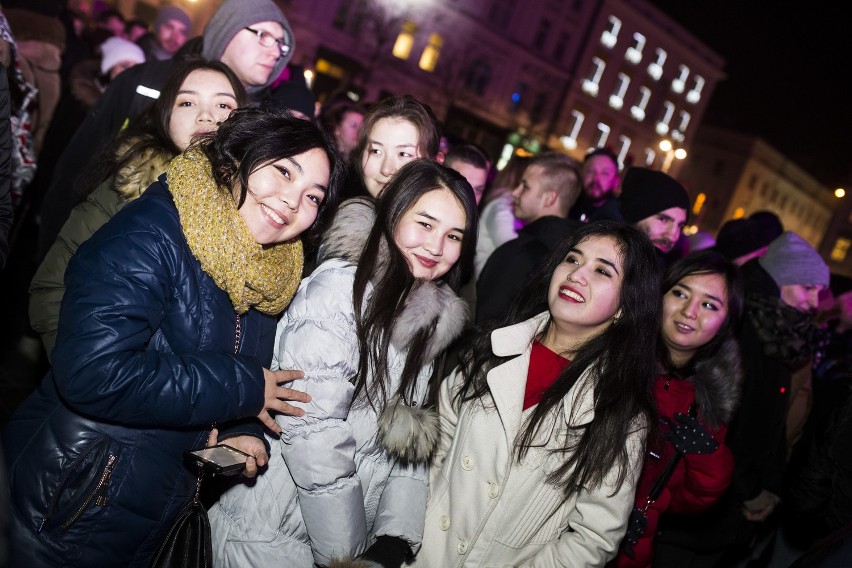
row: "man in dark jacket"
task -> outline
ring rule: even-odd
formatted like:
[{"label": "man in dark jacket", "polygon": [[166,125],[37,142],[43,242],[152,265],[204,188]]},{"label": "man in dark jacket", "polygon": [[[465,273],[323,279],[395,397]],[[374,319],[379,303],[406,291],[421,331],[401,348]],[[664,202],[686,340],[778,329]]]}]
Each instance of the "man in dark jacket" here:
[{"label": "man in dark jacket", "polygon": [[505,243],[494,251],[486,262],[477,281],[477,297],[476,318],[477,322],[504,315],[533,272],[542,265],[561,240],[580,224],[567,219],[568,212],[578,198],[580,191],[579,174],[573,161],[565,155],[554,153],[546,153],[534,157],[527,166],[519,186],[512,192],[513,210],[515,217],[525,223],[517,238]]},{"label": "man in dark jacket", "polygon": [[204,35],[187,43],[174,59],[148,62],[135,66],[116,77],[69,143],[58,162],[51,185],[42,202],[39,242],[39,258],[44,256],[79,198],[73,188],[76,178],[98,151],[119,132],[128,119],[137,115],[159,98],[159,91],[185,55],[199,54],[207,59],[221,61],[231,67],[256,102],[266,98],[269,87],[282,71],[292,56],[295,35],[284,15],[272,0],[224,0],[205,28]]}]

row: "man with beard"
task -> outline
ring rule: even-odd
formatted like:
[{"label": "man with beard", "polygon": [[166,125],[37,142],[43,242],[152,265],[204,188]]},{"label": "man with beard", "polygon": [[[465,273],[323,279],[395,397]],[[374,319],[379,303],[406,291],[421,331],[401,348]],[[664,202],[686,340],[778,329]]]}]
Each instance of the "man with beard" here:
[{"label": "man with beard", "polygon": [[620,181],[618,161],[614,153],[606,147],[592,149],[583,160],[582,173],[583,192],[568,217],[585,223],[591,221],[594,214],[602,207],[616,196],[616,189]]},{"label": "man with beard", "polygon": [[646,234],[660,253],[661,264],[665,264],[667,254],[673,249],[679,238],[688,215],[689,199],[687,192],[679,182],[662,172],[645,168],[633,167],[628,170],[624,178],[621,195],[618,201],[621,220],[638,228]]}]

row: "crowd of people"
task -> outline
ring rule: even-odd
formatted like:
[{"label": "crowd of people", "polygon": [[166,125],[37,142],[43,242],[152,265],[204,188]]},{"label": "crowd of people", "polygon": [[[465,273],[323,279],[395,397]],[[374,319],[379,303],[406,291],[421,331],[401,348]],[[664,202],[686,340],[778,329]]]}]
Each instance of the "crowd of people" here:
[{"label": "crowd of people", "polygon": [[[210,526],[208,565],[320,567],[576,566],[643,567],[780,566],[847,552],[852,514],[852,472],[847,436],[852,418],[852,280],[832,273],[814,248],[765,210],[724,224],[715,237],[687,238],[690,203],[685,187],[667,173],[636,166],[623,168],[610,148],[590,148],[581,162],[556,151],[514,156],[498,171],[487,149],[446,132],[430,107],[413,95],[399,95],[368,103],[342,98],[318,102],[293,64],[294,32],[273,0],[223,0],[199,37],[191,38],[192,19],[177,6],[163,6],[150,24],[108,9],[91,18],[46,2],[4,2],[0,17],[0,123],[0,260],[32,259],[18,308],[23,323],[12,350],[37,342],[44,369],[2,423],[0,566],[152,566],[186,505],[197,501],[201,482]],[[185,453],[225,443],[246,455],[241,475],[225,480],[201,476]]]}]

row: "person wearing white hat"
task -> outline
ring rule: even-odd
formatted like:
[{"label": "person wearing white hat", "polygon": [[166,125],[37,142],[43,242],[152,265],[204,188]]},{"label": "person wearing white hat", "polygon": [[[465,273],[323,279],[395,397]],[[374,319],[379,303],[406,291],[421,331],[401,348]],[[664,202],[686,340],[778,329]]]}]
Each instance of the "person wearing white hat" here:
[{"label": "person wearing white hat", "polygon": [[137,45],[125,39],[113,36],[104,41],[100,46],[101,54],[100,70],[102,74],[107,76],[111,82],[112,80],[123,71],[132,67],[145,61],[145,55],[141,48]]}]

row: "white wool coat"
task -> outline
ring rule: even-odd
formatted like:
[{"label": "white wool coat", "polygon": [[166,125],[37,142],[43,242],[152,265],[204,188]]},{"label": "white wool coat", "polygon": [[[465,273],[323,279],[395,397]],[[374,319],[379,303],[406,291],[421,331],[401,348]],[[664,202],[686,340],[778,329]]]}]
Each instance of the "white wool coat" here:
[{"label": "white wool coat", "polygon": [[480,401],[459,404],[452,398],[463,379],[457,371],[441,385],[439,406],[442,434],[430,475],[432,479],[422,548],[413,565],[419,568],[570,567],[602,566],[615,555],[625,531],[642,462],[646,429],[639,419],[627,440],[603,440],[599,442],[625,444],[629,457],[629,474],[620,489],[616,490],[617,469],[610,471],[601,487],[580,490],[565,497],[562,489],[545,481],[564,458],[548,452],[565,437],[568,428],[594,421],[594,378],[588,371],[566,395],[563,407],[552,423],[557,434],[543,447],[531,448],[520,465],[513,454],[514,441],[533,408],[523,411],[523,401],[533,339],[548,324],[547,312],[529,320],[492,332],[492,348],[495,355],[515,357],[491,370],[487,376],[490,395],[484,406]]},{"label": "white wool coat", "polygon": [[[428,490],[428,469],[425,461],[438,439],[437,417],[433,411],[423,410],[432,371],[431,361],[460,332],[466,317],[464,302],[444,285],[419,280],[406,301],[406,306],[394,327],[388,358],[391,382],[386,392],[396,393],[406,359],[407,348],[414,333],[437,317],[436,330],[427,346],[411,406],[391,399],[384,410],[357,403],[350,410],[359,358],[352,293],[357,259],[365,236],[372,224],[372,208],[363,202],[343,209],[334,222],[347,230],[332,230],[323,242],[327,253],[345,256],[324,261],[301,285],[278,327],[273,368],[303,370],[305,377],[292,383],[291,388],[308,392],[312,398],[301,417],[279,416],[275,418],[284,431],[279,438],[268,437],[271,447],[269,466],[254,479],[231,487],[209,511],[216,567],[267,567],[310,568],[362,553],[380,534],[403,538],[415,552],[420,547]],[[406,435],[394,438],[387,432],[402,425]],[[368,285],[366,302],[373,289]],[[398,459],[399,454],[412,459]]]}]

